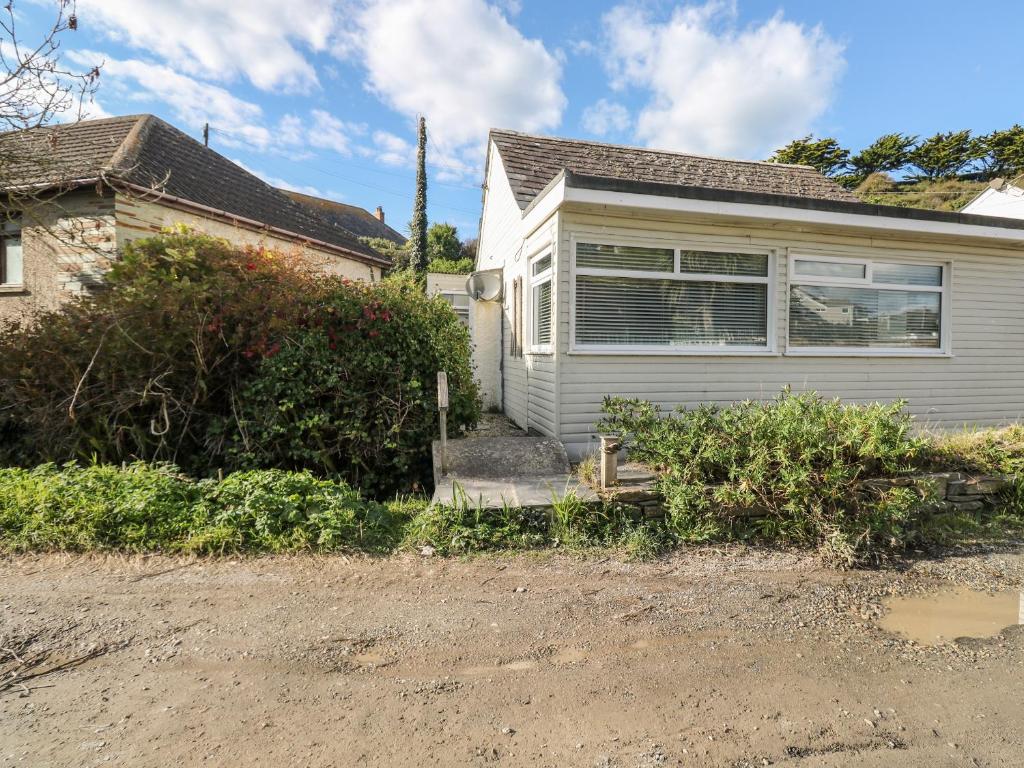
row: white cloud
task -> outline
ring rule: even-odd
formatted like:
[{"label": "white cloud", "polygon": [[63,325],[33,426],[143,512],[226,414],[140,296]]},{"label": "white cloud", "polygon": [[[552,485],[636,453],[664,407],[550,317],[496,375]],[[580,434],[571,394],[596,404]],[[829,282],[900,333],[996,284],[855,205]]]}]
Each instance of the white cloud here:
[{"label": "white cloud", "polygon": [[374,149],[371,154],[379,161],[390,166],[410,168],[414,166],[416,151],[416,147],[408,141],[390,132],[379,130],[373,133]]},{"label": "white cloud", "polygon": [[602,98],[584,110],[581,121],[584,130],[594,135],[601,136],[623,132],[630,126],[631,120],[628,110],[621,104]]},{"label": "white cloud", "polygon": [[341,0],[289,0],[286,4],[273,0],[248,0],[241,2],[215,0],[78,0],[78,11],[83,26],[135,47],[153,52],[187,74],[215,80],[232,81],[242,77],[264,90],[308,91],[318,83],[315,70],[305,53],[328,50],[342,13]]},{"label": "white cloud", "polygon": [[[267,121],[260,105],[238,98],[221,86],[203,82],[177,72],[165,65],[136,59],[113,59],[91,51],[75,51],[67,55],[72,62],[106,59],[103,69],[103,99],[111,97],[124,104],[137,104],[136,111],[148,111],[154,104],[167,106],[177,126],[198,137],[205,123],[210,123],[213,145],[281,154],[293,160],[307,160],[313,155],[307,150],[310,146],[334,151],[346,156],[350,154],[353,137],[366,133],[365,126],[340,120],[324,110],[314,109],[307,118],[291,113],[285,114],[274,124]],[[95,104],[93,113],[106,114],[101,104]]]},{"label": "white cloud", "polygon": [[426,116],[431,143],[428,152],[431,163],[442,167],[442,173],[451,178],[480,172],[487,130],[495,126],[531,131],[550,129],[559,125],[566,100],[560,85],[561,65],[539,40],[526,39],[508,20],[498,7],[479,0],[367,0],[356,18],[356,31],[339,53],[358,56],[368,71],[368,87],[388,106],[407,117]]},{"label": "white cloud", "polygon": [[312,124],[308,131],[308,140],[311,145],[318,148],[331,150],[346,157],[351,154],[351,143],[354,136],[365,132],[365,127],[359,124],[342,121],[324,110],[315,109],[311,112]]},{"label": "white cloud", "polygon": [[[198,131],[207,121],[224,134],[224,143],[234,146],[242,144],[264,149],[280,140],[263,123],[263,111],[259,105],[236,97],[220,86],[204,83],[182,74],[165,65],[134,59],[122,60],[107,58],[102,70],[104,101],[108,94],[128,103],[137,102],[141,111],[154,102],[166,104],[180,123],[179,127]],[[78,51],[67,54],[72,61],[94,61],[98,54],[90,51]]]},{"label": "white cloud", "polygon": [[809,28],[783,19],[781,13],[764,23],[741,29],[736,26],[736,3],[711,0],[703,5],[677,7],[667,21],[659,22],[634,5],[617,5],[603,19],[609,46],[608,66],[614,88],[640,87],[652,95],[637,117],[636,137],[650,146],[742,157],[765,157],[771,149],[808,132],[813,122],[827,109],[844,66],[843,47],[818,27]]}]

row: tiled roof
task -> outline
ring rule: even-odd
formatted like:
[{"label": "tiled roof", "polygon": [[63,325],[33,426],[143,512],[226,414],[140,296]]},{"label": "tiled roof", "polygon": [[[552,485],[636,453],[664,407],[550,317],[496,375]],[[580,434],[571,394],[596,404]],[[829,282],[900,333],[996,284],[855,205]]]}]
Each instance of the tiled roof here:
[{"label": "tiled roof", "polygon": [[595,142],[530,135],[506,130],[491,130],[490,137],[498,150],[518,204],[523,210],[563,170],[585,175],[633,181],[848,202],[857,202],[858,198],[811,167],[763,162],[730,160],[665,151],[605,144]]},{"label": "tiled roof", "polygon": [[153,115],[133,115],[38,128],[25,131],[0,134],[0,157],[12,159],[1,182],[7,187],[44,185],[61,186],[99,178],[136,185],[304,237],[321,241],[342,249],[363,260],[387,264],[387,259],[359,241],[353,233],[302,205],[233,162]]},{"label": "tiled roof", "polygon": [[300,204],[313,208],[321,217],[334,222],[345,229],[360,237],[382,238],[403,246],[408,239],[395,229],[376,218],[374,214],[360,207],[289,190],[280,190]]}]

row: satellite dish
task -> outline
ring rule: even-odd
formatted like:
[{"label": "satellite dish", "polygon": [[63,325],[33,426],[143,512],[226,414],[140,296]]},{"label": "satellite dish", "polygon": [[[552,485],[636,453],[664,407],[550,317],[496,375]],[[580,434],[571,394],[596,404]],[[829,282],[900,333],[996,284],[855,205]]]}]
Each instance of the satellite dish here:
[{"label": "satellite dish", "polygon": [[466,281],[466,291],[475,301],[495,301],[501,297],[502,289],[502,271],[498,269],[473,272]]}]

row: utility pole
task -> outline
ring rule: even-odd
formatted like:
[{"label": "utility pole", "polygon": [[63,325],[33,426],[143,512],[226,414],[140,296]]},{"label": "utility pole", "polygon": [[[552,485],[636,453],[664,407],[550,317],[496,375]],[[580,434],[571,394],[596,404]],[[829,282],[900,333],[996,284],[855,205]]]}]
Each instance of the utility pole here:
[{"label": "utility pole", "polygon": [[205,122],[203,130],[203,140],[204,146],[209,146],[209,122]]}]

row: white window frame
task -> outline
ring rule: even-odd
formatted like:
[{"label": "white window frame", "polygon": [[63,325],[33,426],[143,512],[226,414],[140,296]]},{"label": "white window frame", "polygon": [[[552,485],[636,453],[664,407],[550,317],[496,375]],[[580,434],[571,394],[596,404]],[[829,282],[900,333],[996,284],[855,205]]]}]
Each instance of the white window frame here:
[{"label": "white window frame", "polygon": [[[786,356],[826,357],[951,357],[952,328],[951,293],[952,262],[925,260],[916,257],[893,254],[884,254],[868,257],[821,254],[803,250],[789,252],[785,297],[787,310],[786,337]],[[938,348],[877,347],[844,347],[840,346],[808,347],[793,346],[790,338],[789,307],[793,285],[802,285],[913,291],[918,292],[932,292],[940,294],[940,343]],[[873,271],[875,263],[936,267],[942,270],[941,286],[932,286],[873,282]],[[797,260],[865,265],[865,278],[852,278],[817,276],[799,276],[794,272]]]},{"label": "white window frame", "polygon": [[[555,304],[555,297],[556,285],[554,278],[554,250],[549,245],[545,245],[538,253],[527,260],[527,308],[525,313],[529,320],[527,332],[529,341],[528,349],[530,354],[552,354],[554,347],[556,323]],[[538,287],[547,281],[550,285],[549,342],[544,344],[536,344],[536,336],[538,328],[537,315],[539,304],[535,298]],[[533,274],[534,264],[546,257],[550,258],[550,263],[547,269],[537,275]]]},{"label": "white window frame", "polygon": [[[718,242],[679,239],[661,240],[621,237],[611,238],[574,233],[571,238],[569,354],[582,355],[689,356],[778,356],[776,311],[777,295],[776,249]],[[578,275],[586,275],[676,280],[682,282],[728,282],[766,284],[766,292],[766,345],[728,346],[696,345],[608,345],[578,344],[576,340],[576,288]],[[577,266],[577,245],[581,242],[590,244],[674,249],[674,271],[670,273],[644,270],[620,270]],[[740,253],[767,256],[767,273],[765,277],[679,272],[681,251]]]},{"label": "white window frame", "polygon": [[[0,292],[9,293],[19,293],[24,291],[24,284],[25,259],[23,233],[20,221],[11,219],[4,222],[0,227],[0,251],[0,288]],[[8,282],[6,273],[8,268],[7,262],[6,239],[16,235],[20,239],[22,251],[21,256],[21,281],[16,283]]]}]

